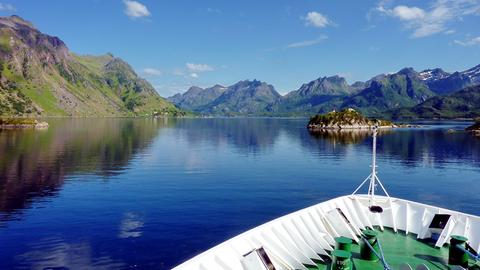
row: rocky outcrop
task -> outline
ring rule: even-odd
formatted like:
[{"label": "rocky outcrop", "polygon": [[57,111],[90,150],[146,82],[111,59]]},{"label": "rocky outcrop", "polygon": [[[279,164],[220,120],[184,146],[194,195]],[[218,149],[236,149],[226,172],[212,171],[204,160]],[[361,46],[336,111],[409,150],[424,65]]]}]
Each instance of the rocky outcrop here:
[{"label": "rocky outcrop", "polygon": [[466,132],[467,131],[474,133],[476,135],[480,135],[480,118],[477,118],[474,124],[466,128]]},{"label": "rocky outcrop", "polygon": [[316,130],[339,129],[362,129],[385,128],[392,128],[397,127],[391,122],[386,120],[370,119],[365,117],[359,112],[353,109],[349,108],[339,112],[333,111],[326,114],[322,114],[316,115],[311,118],[307,126],[308,129],[313,131]]},{"label": "rocky outcrop", "polygon": [[20,118],[16,118],[12,119],[0,119],[0,129],[19,129],[28,128],[43,129],[48,128],[49,124],[47,122],[35,120],[36,119]]}]

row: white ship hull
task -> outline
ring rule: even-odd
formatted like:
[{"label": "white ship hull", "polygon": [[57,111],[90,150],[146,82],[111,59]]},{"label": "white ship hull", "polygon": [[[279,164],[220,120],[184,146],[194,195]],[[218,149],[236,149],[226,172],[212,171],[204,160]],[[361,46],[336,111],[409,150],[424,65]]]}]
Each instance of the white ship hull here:
[{"label": "white ship hull", "polygon": [[[377,175],[376,166],[376,128],[373,133],[372,156],[372,172],[351,195],[335,198],[281,217],[245,232],[204,252],[174,268],[176,270],[251,270],[327,269],[333,254],[343,254],[343,259],[348,258],[347,264],[353,262],[357,270],[369,269],[391,269],[388,260],[399,269],[412,269],[411,265],[403,262],[421,263],[417,269],[428,269],[425,263],[438,268],[438,262],[445,269],[453,269],[462,265],[459,269],[476,264],[480,259],[477,252],[480,247],[480,217],[411,201],[390,197]],[[387,228],[392,231],[394,236],[382,239],[396,243],[385,243],[389,247],[388,254],[383,252],[381,241],[375,238],[371,245],[365,237],[365,229],[383,231]],[[355,258],[351,258],[354,253],[347,249],[347,256],[336,243],[340,236],[348,238],[356,245]],[[376,260],[364,255],[370,251],[382,264],[369,263]],[[356,193],[368,184],[368,194],[362,195]],[[341,268],[345,265],[335,263],[335,269],[351,269],[350,267]],[[443,245],[450,243],[452,235],[454,239],[447,252]],[[385,196],[375,195],[378,187]],[[367,252],[357,250],[360,243]],[[369,236],[378,234],[375,232],[369,231]],[[339,249],[340,253],[333,252],[335,248]],[[412,234],[418,239],[412,241]],[[378,245],[376,250],[372,245]],[[462,244],[458,244],[459,238]]]},{"label": "white ship hull", "polygon": [[[401,234],[415,234],[418,239],[430,238],[432,233],[439,234],[435,246],[440,247],[449,241],[451,235],[459,235],[467,237],[471,246],[479,251],[480,246],[480,218],[472,215],[406,200],[383,196],[375,196],[375,204],[383,208],[383,213],[371,213],[370,208],[370,195],[350,195],[332,199],[273,220],[243,233],[204,252],[174,268],[176,270],[213,270],[217,269],[244,270],[250,270],[247,264],[245,255],[252,251],[263,247],[269,258],[276,269],[307,269],[305,265],[316,265],[312,259],[323,260],[321,254],[328,256],[333,249],[335,237],[342,236],[349,237],[356,242],[360,241],[361,230],[375,227],[380,230],[390,228]],[[435,215],[451,215],[443,230],[439,231],[429,228]]]}]

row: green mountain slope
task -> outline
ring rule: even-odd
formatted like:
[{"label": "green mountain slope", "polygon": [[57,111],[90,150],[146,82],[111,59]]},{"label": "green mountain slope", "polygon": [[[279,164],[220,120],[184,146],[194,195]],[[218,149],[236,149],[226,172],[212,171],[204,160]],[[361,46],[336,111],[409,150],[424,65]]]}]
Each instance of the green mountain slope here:
[{"label": "green mountain slope", "polygon": [[198,112],[220,115],[262,115],[272,112],[272,105],[279,101],[281,95],[276,91],[272,85],[256,80],[251,81],[245,80],[228,87],[222,94],[211,102],[197,109]]},{"label": "green mountain slope", "polygon": [[[353,108],[368,116],[381,117],[391,116],[393,111],[409,111],[401,108],[411,108],[435,96],[444,95],[458,91],[462,87],[480,84],[480,65],[462,72],[449,73],[437,68],[417,72],[412,68],[405,68],[394,74],[380,74],[365,82],[356,82],[349,85],[344,78],[337,76],[319,78],[303,85],[297,90],[290,92],[284,96],[280,96],[273,87],[265,83],[244,81],[228,87],[218,86],[207,88],[191,87],[187,92],[170,97],[169,101],[184,109],[207,114],[289,116],[302,116],[329,112],[333,110],[339,111],[348,108]],[[415,112],[408,112],[411,116]]]},{"label": "green mountain slope", "polygon": [[419,74],[432,91],[440,95],[449,94],[458,91],[467,87],[476,85],[480,83],[480,65],[461,72],[455,72],[451,74],[444,71],[438,68],[431,70],[426,70],[419,73]]},{"label": "green mountain slope", "polygon": [[412,68],[406,68],[397,73],[384,76],[379,76],[368,83],[368,87],[354,95],[347,97],[337,98],[321,105],[319,112],[324,113],[333,110],[339,110],[347,108],[353,108],[362,112],[368,115],[376,115],[380,114],[384,111],[394,108],[398,108],[414,106],[435,95],[423,82]]},{"label": "green mountain slope", "polygon": [[396,119],[413,118],[411,119],[420,118],[430,119],[435,118],[474,118],[480,116],[480,85],[476,85],[445,96],[439,96],[433,97],[420,104],[417,105],[412,108],[404,108],[388,112],[392,118]]},{"label": "green mountain slope", "polygon": [[145,80],[140,78],[126,62],[109,54],[101,56],[82,56],[73,54],[59,38],[46,35],[35,29],[33,25],[17,16],[0,17],[0,115],[10,115],[21,116],[30,115],[53,116],[106,116],[141,115],[154,113],[175,114],[179,112],[176,107],[158,95],[154,88]]},{"label": "green mountain slope", "polygon": [[216,85],[209,88],[204,89],[199,87],[194,86],[190,87],[188,91],[182,94],[177,94],[173,96],[168,98],[169,101],[175,104],[179,107],[188,110],[195,111],[208,104],[213,101],[224,93],[228,88],[220,85]]},{"label": "green mountain slope", "polygon": [[283,98],[276,107],[276,112],[284,112],[305,113],[309,114],[318,112],[319,108],[319,105],[336,98],[345,97],[354,93],[355,91],[355,87],[351,87],[344,78],[337,76],[333,76],[331,77],[323,77],[302,85],[298,90],[290,92],[286,95]]}]

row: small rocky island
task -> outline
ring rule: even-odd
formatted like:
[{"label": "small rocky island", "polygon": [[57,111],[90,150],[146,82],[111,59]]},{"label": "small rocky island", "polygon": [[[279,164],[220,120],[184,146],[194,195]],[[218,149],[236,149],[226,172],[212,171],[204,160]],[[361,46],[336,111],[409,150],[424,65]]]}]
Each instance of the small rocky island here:
[{"label": "small rocky island", "polygon": [[47,122],[42,122],[35,119],[25,118],[0,118],[0,129],[13,129],[34,128],[39,129],[43,128],[47,128],[49,126]]},{"label": "small rocky island", "polygon": [[312,131],[321,130],[339,130],[344,129],[348,130],[359,129],[367,130],[376,127],[381,129],[384,128],[393,128],[398,127],[391,122],[387,120],[370,119],[364,116],[359,112],[353,109],[349,108],[338,112],[334,111],[324,114],[319,114],[312,117],[309,122],[307,128]]},{"label": "small rocky island", "polygon": [[466,128],[466,130],[475,134],[476,135],[480,135],[480,118],[476,118],[474,124]]}]

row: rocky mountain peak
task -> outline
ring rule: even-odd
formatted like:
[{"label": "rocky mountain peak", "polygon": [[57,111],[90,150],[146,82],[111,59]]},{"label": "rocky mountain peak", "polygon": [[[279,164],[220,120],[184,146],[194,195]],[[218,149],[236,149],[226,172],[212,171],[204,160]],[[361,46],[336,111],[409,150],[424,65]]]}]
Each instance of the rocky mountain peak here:
[{"label": "rocky mountain peak", "polygon": [[241,90],[260,91],[258,90],[266,89],[275,91],[273,86],[261,81],[255,79],[253,80],[246,80],[240,81],[233,85],[229,87],[228,88],[227,92],[233,92]]},{"label": "rocky mountain peak", "polygon": [[189,94],[196,94],[204,90],[204,89],[197,86],[192,86],[184,93]]},{"label": "rocky mountain peak", "polygon": [[335,76],[325,77],[321,78],[325,81],[328,81],[334,83],[343,83],[345,82],[346,84],[346,79],[343,77],[337,76],[339,75],[333,75]]},{"label": "rocky mountain peak", "polygon": [[479,82],[480,80],[480,65],[478,65],[474,67],[463,72],[462,73],[462,74],[471,78],[476,78]]},{"label": "rocky mountain peak", "polygon": [[254,87],[258,86],[262,84],[262,82],[256,79],[252,80],[246,80],[240,81],[234,85],[245,87]]},{"label": "rocky mountain peak", "polygon": [[0,17],[0,34],[5,41],[1,44],[0,56],[5,61],[14,60],[14,66],[16,70],[20,71],[24,68],[22,62],[29,61],[37,61],[41,62],[43,66],[54,66],[52,65],[62,66],[65,72],[69,73],[66,63],[71,56],[65,43],[60,38],[42,33],[38,30],[29,22],[18,16],[12,16],[8,17]]},{"label": "rocky mountain peak", "polygon": [[397,74],[409,76],[409,77],[412,76],[416,76],[419,74],[411,67],[408,67],[404,68],[397,72]]},{"label": "rocky mountain peak", "polygon": [[436,69],[430,69],[424,70],[419,73],[419,78],[424,81],[432,81],[442,79],[448,77],[450,74],[439,68],[434,68]]},{"label": "rocky mountain peak", "polygon": [[335,95],[344,94],[350,92],[350,88],[348,84],[344,78],[337,75],[328,77],[324,76],[310,82],[302,85],[299,90],[291,93],[296,93],[304,96],[309,95]]},{"label": "rocky mountain peak", "polygon": [[49,49],[57,50],[61,50],[65,52],[68,52],[67,46],[61,39],[57,37],[44,34],[35,28],[33,24],[25,20],[18,16],[14,15],[9,17],[0,17],[0,27],[3,31],[10,30],[12,35],[10,38],[18,38],[24,43],[29,46],[33,49],[42,50],[51,50]]},{"label": "rocky mountain peak", "polygon": [[30,22],[25,20],[19,16],[15,15],[11,15],[13,16],[5,17],[0,17],[0,24],[6,25],[10,27],[17,28],[20,26],[24,27],[28,27],[34,29],[35,29],[34,25]]},{"label": "rocky mountain peak", "polygon": [[64,42],[58,37],[45,34],[36,29],[31,23],[17,16],[0,17],[0,58],[3,68],[0,73],[0,115],[3,113],[19,115],[32,113],[44,115],[122,115],[142,113],[151,113],[155,111],[168,110],[175,111],[174,106],[163,100],[149,83],[138,76],[128,63],[112,55],[94,56],[87,55],[83,56],[71,53]]},{"label": "rocky mountain peak", "polygon": [[366,82],[358,81],[354,82],[351,86],[354,90],[360,90],[365,88],[366,86]]},{"label": "rocky mountain peak", "polygon": [[225,86],[218,84],[216,84],[212,87],[215,88],[227,88]]}]

